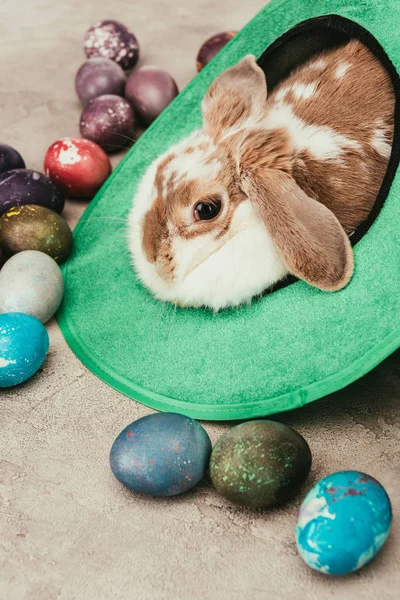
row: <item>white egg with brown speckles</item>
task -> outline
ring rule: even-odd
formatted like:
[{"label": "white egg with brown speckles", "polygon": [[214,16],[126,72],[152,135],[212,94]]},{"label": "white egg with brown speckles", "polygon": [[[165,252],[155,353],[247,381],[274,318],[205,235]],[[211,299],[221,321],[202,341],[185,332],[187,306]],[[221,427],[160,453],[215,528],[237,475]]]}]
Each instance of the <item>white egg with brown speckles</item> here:
[{"label": "white egg with brown speckles", "polygon": [[64,284],[62,273],[57,263],[45,253],[37,251],[24,251],[15,255],[6,262],[0,272],[0,313],[24,313],[35,317],[43,323],[47,322],[56,312],[61,302],[63,296]]}]

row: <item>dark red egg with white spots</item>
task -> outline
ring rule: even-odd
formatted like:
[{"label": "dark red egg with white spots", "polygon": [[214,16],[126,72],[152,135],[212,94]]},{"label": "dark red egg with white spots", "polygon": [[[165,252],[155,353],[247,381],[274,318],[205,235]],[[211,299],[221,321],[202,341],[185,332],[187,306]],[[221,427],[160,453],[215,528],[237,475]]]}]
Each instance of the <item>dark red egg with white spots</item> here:
[{"label": "dark red egg with white spots", "polygon": [[94,57],[84,62],[79,69],[75,77],[75,86],[77,94],[83,106],[86,106],[89,101],[105,94],[113,94],[123,96],[126,82],[126,75],[120,66],[112,60],[101,57]]},{"label": "dark red egg with white spots", "polygon": [[126,146],[132,142],[133,131],[135,119],[133,110],[129,102],[125,99],[115,95],[107,94],[91,100],[81,115],[80,124],[81,136],[98,144],[107,152],[112,152]]},{"label": "dark red egg with white spots", "polygon": [[86,33],[84,39],[84,49],[85,53],[88,58],[101,56],[113,60],[124,69],[132,69],[136,64],[139,57],[139,45],[136,36],[123,24],[114,20],[103,20],[90,27]]},{"label": "dark red egg with white spots", "polygon": [[110,454],[110,465],[113,473],[120,482],[133,491],[154,496],[173,496],[190,490],[203,478],[208,468],[211,445],[207,432],[198,422],[188,417],[174,413],[155,413],[134,421],[121,432],[113,443]]},{"label": "dark red egg with white spots", "polygon": [[44,163],[45,173],[51,180],[59,186],[67,197],[78,198],[92,198],[111,173],[111,164],[109,158],[102,148],[90,140],[79,138],[63,138],[53,143],[46,152]]},{"label": "dark red egg with white spots", "polygon": [[214,35],[207,39],[201,47],[199,51],[196,60],[197,71],[201,71],[216,55],[237,33],[237,31],[226,31]]},{"label": "dark red egg with white spots", "polygon": [[180,92],[175,81],[169,73],[164,70],[154,66],[146,66],[135,70],[131,74],[128,78],[125,90],[125,96],[131,103],[136,114],[145,125],[151,124]]}]

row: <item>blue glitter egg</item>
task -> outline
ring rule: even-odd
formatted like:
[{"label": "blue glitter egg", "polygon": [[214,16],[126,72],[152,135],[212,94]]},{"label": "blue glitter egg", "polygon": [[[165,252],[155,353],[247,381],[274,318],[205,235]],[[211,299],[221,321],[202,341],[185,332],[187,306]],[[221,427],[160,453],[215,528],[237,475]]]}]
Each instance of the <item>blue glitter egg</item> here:
[{"label": "blue glitter egg", "polygon": [[39,320],[32,316],[21,313],[6,313],[0,315],[0,387],[10,387],[22,383],[34,375],[43,363],[47,354],[49,345],[49,339],[48,334],[45,328]]},{"label": "blue glitter egg", "polygon": [[390,500],[384,488],[373,477],[356,471],[344,471],[332,474],[318,482],[307,495],[301,507],[296,530],[297,546],[304,561],[312,568],[323,573],[335,575],[343,575],[357,570],[370,561],[382,547],[389,533],[392,516]]},{"label": "blue glitter egg", "polygon": [[207,433],[199,423],[192,419],[182,415],[173,413],[155,413],[137,420],[126,427],[119,435],[114,442],[110,453],[110,465],[113,473],[118,480],[133,491],[154,496],[173,496],[187,491],[195,486],[204,476],[207,471],[211,449],[211,443]]}]

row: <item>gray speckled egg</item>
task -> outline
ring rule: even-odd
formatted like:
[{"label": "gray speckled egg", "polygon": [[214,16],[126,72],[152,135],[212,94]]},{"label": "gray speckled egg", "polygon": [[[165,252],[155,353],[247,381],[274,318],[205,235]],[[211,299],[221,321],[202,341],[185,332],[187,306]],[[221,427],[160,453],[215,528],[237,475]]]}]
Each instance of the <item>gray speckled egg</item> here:
[{"label": "gray speckled egg", "polygon": [[20,252],[9,259],[0,271],[0,313],[9,313],[16,312],[28,314],[35,317],[43,323],[47,322],[56,312],[62,300],[64,285],[62,273],[57,263],[49,255],[33,250]]}]

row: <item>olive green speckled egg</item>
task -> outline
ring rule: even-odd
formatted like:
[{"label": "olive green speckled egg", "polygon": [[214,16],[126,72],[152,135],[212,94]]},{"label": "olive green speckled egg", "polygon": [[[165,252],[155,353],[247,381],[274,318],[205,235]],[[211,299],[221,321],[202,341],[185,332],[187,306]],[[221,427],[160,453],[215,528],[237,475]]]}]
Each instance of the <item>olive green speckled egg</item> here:
[{"label": "olive green speckled egg", "polygon": [[295,494],[307,477],[311,466],[311,454],[308,444],[301,435],[291,428],[278,422],[263,420],[254,420],[235,426],[220,438],[212,452],[210,463],[210,473],[213,484],[220,494],[234,503],[252,508],[269,507],[282,503]]},{"label": "olive green speckled egg", "polygon": [[19,252],[27,250],[36,250],[46,253],[59,263],[65,261],[69,254],[72,246],[72,233],[65,219],[58,214],[47,208],[36,205],[23,205],[12,208],[2,215],[0,219],[0,247],[6,256],[11,256]]}]

